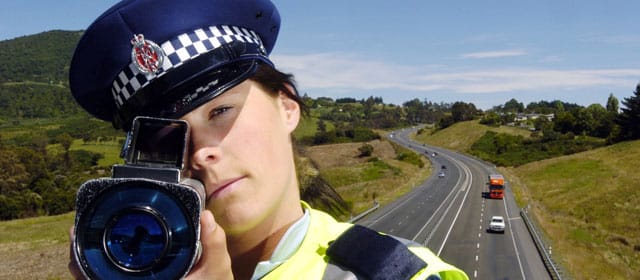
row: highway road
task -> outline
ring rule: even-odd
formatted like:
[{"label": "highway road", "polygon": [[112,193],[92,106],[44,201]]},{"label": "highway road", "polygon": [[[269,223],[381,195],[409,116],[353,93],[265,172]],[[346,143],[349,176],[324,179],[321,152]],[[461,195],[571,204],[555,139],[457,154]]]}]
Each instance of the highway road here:
[{"label": "highway road", "polygon": [[[357,222],[376,230],[418,242],[429,248],[443,259],[465,271],[471,279],[550,279],[531,237],[521,217],[509,186],[507,178],[505,199],[491,199],[483,197],[483,192],[487,192],[487,175],[496,171],[494,166],[456,152],[411,141],[408,136],[418,128],[395,131],[389,139],[422,154],[432,162],[433,174],[427,180],[399,199],[379,209]],[[487,232],[489,221],[493,215],[500,215],[506,218],[506,228],[504,234]],[[442,169],[446,175],[441,178],[436,175]]]}]

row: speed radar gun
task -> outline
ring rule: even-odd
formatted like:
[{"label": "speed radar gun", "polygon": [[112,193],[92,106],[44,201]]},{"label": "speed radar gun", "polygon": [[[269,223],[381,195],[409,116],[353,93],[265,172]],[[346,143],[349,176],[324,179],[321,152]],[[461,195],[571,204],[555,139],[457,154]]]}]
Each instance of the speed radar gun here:
[{"label": "speed radar gun", "polygon": [[72,246],[77,264],[85,277],[92,279],[179,279],[186,275],[200,257],[200,214],[204,206],[204,187],[198,180],[181,178],[188,142],[189,131],[187,121],[144,117],[138,117],[133,120],[133,125],[123,149],[125,164],[112,166],[112,177],[89,180],[79,187],[76,203],[75,236]]}]

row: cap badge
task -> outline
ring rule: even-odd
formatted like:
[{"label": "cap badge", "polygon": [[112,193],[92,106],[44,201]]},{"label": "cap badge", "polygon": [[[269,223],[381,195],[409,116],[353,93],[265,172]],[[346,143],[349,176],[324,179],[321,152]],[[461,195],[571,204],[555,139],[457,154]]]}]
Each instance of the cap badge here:
[{"label": "cap badge", "polygon": [[149,40],[145,40],[143,34],[138,34],[130,41],[133,46],[131,54],[131,58],[134,64],[141,73],[148,74],[155,74],[159,71],[164,59],[164,54],[162,49],[158,45],[153,42]]}]

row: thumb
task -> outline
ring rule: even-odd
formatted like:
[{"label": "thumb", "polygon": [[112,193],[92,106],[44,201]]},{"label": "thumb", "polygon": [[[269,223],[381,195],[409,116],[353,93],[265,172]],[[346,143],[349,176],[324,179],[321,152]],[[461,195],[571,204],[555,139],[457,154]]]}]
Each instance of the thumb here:
[{"label": "thumb", "polygon": [[200,221],[201,226],[200,233],[200,239],[202,251],[200,258],[198,262],[189,274],[186,279],[233,279],[231,267],[231,260],[227,249],[225,232],[215,221],[212,212],[208,210],[204,210],[201,214]]}]

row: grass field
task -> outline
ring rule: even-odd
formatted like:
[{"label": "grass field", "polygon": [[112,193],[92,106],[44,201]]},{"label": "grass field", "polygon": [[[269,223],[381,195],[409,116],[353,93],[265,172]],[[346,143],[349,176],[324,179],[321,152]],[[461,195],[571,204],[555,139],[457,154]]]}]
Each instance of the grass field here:
[{"label": "grass field", "polygon": [[[122,164],[123,160],[120,156],[120,152],[122,145],[119,141],[113,141],[91,142],[85,143],[79,139],[75,139],[70,148],[71,151],[78,150],[84,150],[88,151],[102,154],[104,157],[97,162],[100,167],[109,167],[115,164]],[[64,148],[59,144],[51,144],[47,146],[47,152],[55,154],[56,153],[62,153]]]},{"label": "grass field", "polygon": [[18,121],[14,120],[10,120],[0,119],[0,124],[4,124],[0,126],[0,136],[4,139],[9,139],[17,137],[25,134],[34,133],[41,133],[47,130],[60,128],[60,122],[54,119],[22,119]]},{"label": "grass field", "polygon": [[0,279],[71,279],[67,269],[67,265],[69,261],[69,247],[68,232],[75,216],[74,212],[56,216],[49,216],[0,222]]},{"label": "grass field", "polygon": [[553,245],[555,255],[560,257],[563,263],[576,279],[640,279],[640,197],[638,164],[640,164],[640,141],[628,142],[577,154],[531,163],[515,168],[503,168],[506,178],[516,179],[510,181],[513,188],[519,191],[521,202],[532,206],[533,211]]},{"label": "grass field", "polygon": [[94,142],[85,143],[81,140],[75,140],[69,150],[85,150],[89,151],[103,154],[104,158],[100,159],[98,162],[99,165],[103,167],[107,167],[111,166],[117,163],[119,164],[123,163],[123,159],[119,157],[122,145],[118,140],[114,141],[110,141]]}]

